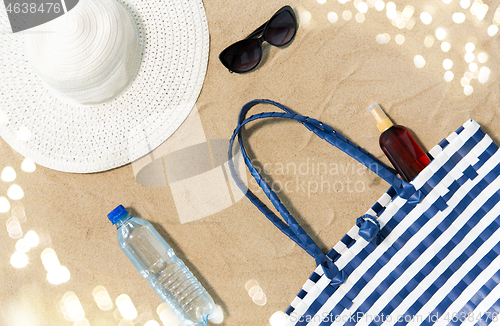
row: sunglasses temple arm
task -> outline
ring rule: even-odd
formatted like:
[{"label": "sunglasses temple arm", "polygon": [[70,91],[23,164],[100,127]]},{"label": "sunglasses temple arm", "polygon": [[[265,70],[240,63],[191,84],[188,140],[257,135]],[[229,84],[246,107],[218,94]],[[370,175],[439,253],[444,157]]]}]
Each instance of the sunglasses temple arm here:
[{"label": "sunglasses temple arm", "polygon": [[247,35],[247,39],[256,37],[257,35],[261,34],[264,30],[268,22],[265,23],[258,28],[248,36]]}]

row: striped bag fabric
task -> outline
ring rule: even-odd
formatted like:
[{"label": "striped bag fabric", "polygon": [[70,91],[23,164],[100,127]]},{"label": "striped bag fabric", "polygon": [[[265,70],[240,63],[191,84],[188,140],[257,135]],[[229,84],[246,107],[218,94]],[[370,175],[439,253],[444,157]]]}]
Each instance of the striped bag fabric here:
[{"label": "striped bag fabric", "polygon": [[[231,173],[248,198],[279,228],[315,259],[317,267],[286,311],[286,325],[322,326],[333,325],[385,326],[400,325],[480,325],[499,324],[500,302],[500,177],[500,153],[490,137],[482,130],[477,122],[470,120],[429,152],[433,160],[410,184],[395,177],[395,171],[347,140],[328,126],[316,120],[298,115],[280,104],[267,100],[254,100],[244,106],[240,114],[238,125],[231,139],[230,158],[234,140],[238,137],[239,145],[248,168],[284,220],[279,218],[242,184],[230,160]],[[357,219],[356,224],[327,254],[323,253],[292,217],[253,166],[245,151],[241,137],[241,127],[252,121],[272,117],[296,120],[325,140],[351,156],[390,183],[391,187],[363,216]],[[246,118],[247,111],[259,103],[272,104],[285,112],[262,113]]]}]

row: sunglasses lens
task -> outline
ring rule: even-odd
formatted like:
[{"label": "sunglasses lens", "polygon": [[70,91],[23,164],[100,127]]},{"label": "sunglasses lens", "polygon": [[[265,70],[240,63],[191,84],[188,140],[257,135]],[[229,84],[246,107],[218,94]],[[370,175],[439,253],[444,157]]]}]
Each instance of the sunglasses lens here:
[{"label": "sunglasses lens", "polygon": [[245,72],[252,69],[257,66],[260,61],[262,53],[261,49],[260,42],[256,40],[245,40],[238,42],[233,45],[225,50],[222,55],[223,59],[229,69],[235,72]]},{"label": "sunglasses lens", "polygon": [[295,20],[291,13],[287,11],[285,11],[273,18],[273,20],[269,23],[266,34],[266,37],[269,43],[276,46],[281,46],[286,44],[292,39],[295,34],[296,30],[296,25]]}]

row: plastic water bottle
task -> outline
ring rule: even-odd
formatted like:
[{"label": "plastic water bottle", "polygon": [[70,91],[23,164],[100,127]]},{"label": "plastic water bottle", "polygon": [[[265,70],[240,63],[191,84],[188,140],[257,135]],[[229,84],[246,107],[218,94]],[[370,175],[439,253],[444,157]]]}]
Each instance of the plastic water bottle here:
[{"label": "plastic water bottle", "polygon": [[216,317],[218,311],[213,300],[203,287],[186,266],[175,254],[173,250],[149,222],[139,218],[130,216],[126,209],[121,205],[107,215],[113,224],[117,226],[118,236],[118,242],[121,248],[140,273],[148,280],[151,286],[185,326],[203,326],[207,325],[208,320]]}]

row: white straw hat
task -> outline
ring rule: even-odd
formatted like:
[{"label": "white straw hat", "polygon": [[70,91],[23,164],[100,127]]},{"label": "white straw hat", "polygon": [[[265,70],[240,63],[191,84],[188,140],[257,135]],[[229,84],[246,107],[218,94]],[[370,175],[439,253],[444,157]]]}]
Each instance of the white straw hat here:
[{"label": "white straw hat", "polygon": [[11,33],[6,11],[0,9],[0,136],[19,153],[48,168],[68,172],[86,173],[108,170],[131,162],[147,154],[161,144],[180,126],[194,106],[203,85],[208,60],[209,38],[208,27],[202,0],[82,0],[66,14],[47,23],[20,33]]}]

